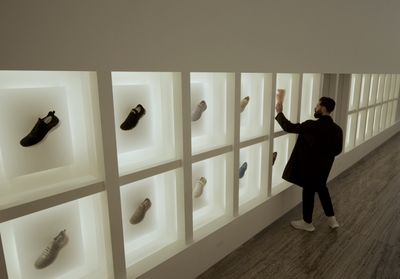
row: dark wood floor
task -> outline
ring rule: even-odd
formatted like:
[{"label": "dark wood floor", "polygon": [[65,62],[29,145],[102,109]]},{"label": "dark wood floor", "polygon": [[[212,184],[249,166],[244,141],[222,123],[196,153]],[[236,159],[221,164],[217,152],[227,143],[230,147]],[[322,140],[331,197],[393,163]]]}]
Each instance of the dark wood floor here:
[{"label": "dark wood floor", "polygon": [[202,279],[210,278],[214,279],[227,278],[316,278],[323,279],[338,278],[342,279],[369,278],[400,278],[400,132],[387,142],[329,183],[328,187],[331,193],[336,215],[341,227],[332,231],[328,226],[317,196],[315,206],[313,223],[316,228],[315,232],[311,233],[292,229],[288,223],[292,220],[301,218],[301,204],[292,210],[198,277]]}]

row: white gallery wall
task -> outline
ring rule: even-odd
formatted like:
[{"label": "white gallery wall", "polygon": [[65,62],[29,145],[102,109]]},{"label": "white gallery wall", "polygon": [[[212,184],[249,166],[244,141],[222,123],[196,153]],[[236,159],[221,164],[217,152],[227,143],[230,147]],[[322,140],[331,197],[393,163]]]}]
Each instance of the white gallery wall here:
[{"label": "white gallery wall", "polygon": [[181,1],[176,0],[168,1],[108,1],[104,0],[70,1],[22,1],[2,0],[0,11],[0,69],[34,69],[95,70],[100,69],[154,71],[195,71],[296,72],[397,73],[400,68],[400,59],[398,55],[400,40],[398,34],[400,2],[395,0],[320,1],[316,0],[254,1],[229,0]]}]

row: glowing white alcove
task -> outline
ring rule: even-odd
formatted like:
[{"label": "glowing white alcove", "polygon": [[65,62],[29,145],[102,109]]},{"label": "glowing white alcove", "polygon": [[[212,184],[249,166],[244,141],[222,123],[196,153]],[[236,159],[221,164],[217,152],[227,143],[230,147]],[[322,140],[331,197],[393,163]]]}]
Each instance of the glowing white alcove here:
[{"label": "glowing white alcove", "polygon": [[229,112],[233,109],[232,104],[234,93],[234,75],[226,73],[190,73],[191,93],[191,113],[196,110],[197,107],[202,100],[206,101],[207,106],[206,110],[202,113],[200,118],[196,121],[192,121],[191,130],[192,128],[192,151],[194,154],[227,144],[228,142],[227,132],[228,126],[228,122],[230,114]]},{"label": "glowing white alcove", "polygon": [[349,100],[349,111],[351,111],[357,109],[359,106],[360,97],[361,87],[362,75],[360,74],[352,74],[351,77],[350,91]]},{"label": "glowing white alcove", "polygon": [[274,139],[273,150],[272,152],[277,152],[277,157],[273,167],[272,165],[272,188],[274,193],[274,188],[280,188],[280,187],[289,185],[291,184],[281,178],[285,167],[291,154],[292,148],[290,145],[290,137],[295,138],[295,135],[291,135],[285,135]]},{"label": "glowing white alcove", "polygon": [[379,75],[377,74],[372,74],[371,77],[371,84],[369,88],[369,92],[368,105],[370,106],[375,104],[378,93],[378,89]]},{"label": "glowing white alcove", "polygon": [[394,98],[396,98],[396,99],[400,97],[400,74],[397,74],[396,76],[396,80],[395,91]]},{"label": "glowing white alcove", "polygon": [[372,137],[373,133],[373,124],[374,112],[375,108],[373,107],[371,108],[369,108],[367,112],[366,128],[365,133],[365,140],[367,140]]},{"label": "glowing white alcove", "polygon": [[375,107],[374,119],[373,130],[373,134],[374,136],[378,134],[380,131],[380,125],[381,109],[381,107],[383,106],[379,105]]},{"label": "glowing white alcove", "polygon": [[258,73],[254,74],[250,73],[241,73],[241,100],[248,96],[250,97],[249,102],[240,116],[240,137],[241,141],[268,134],[269,122],[266,120],[265,115],[270,115],[270,103],[272,91],[272,74],[264,74]]},{"label": "glowing white alcove", "polygon": [[[176,171],[171,171],[162,174],[125,185],[121,187],[121,197],[124,239],[125,247],[126,260],[127,268],[141,260],[157,252],[177,240],[177,210],[176,175]],[[136,224],[131,224],[129,220],[139,206],[147,197],[151,202],[151,206],[146,212],[143,220]]]},{"label": "glowing white alcove", "polygon": [[346,152],[354,148],[355,145],[356,129],[357,113],[353,113],[353,114],[348,115],[346,133],[345,148],[345,152]]},{"label": "glowing white alcove", "polygon": [[387,101],[389,100],[391,85],[391,76],[390,74],[386,74],[385,77],[385,83],[383,95],[383,102]]},{"label": "glowing white alcove", "polygon": [[400,101],[396,100],[395,102],[394,100],[393,107],[391,121],[392,124],[395,124],[397,120],[397,118],[396,120],[397,115],[398,102]]},{"label": "glowing white alcove", "polygon": [[[111,278],[110,258],[111,252],[105,242],[109,239],[104,223],[106,218],[104,210],[105,198],[101,193],[28,215],[2,224],[1,229],[6,264],[9,278],[22,278],[33,279],[56,278]],[[34,263],[51,241],[65,228],[69,239],[68,243],[62,248],[54,262],[42,269],[36,269]]]},{"label": "glowing white alcove", "polygon": [[361,89],[360,100],[360,108],[363,108],[367,106],[368,104],[369,96],[371,81],[371,74],[363,74],[362,77]]},{"label": "glowing white alcove", "polygon": [[[278,73],[276,76],[276,89],[285,89],[286,92],[284,100],[283,108],[283,112],[287,119],[288,119],[292,122],[296,122],[297,114],[297,106],[299,91],[299,85],[300,75],[298,74]],[[274,120],[274,132],[282,131],[280,125]]]},{"label": "glowing white alcove", "polygon": [[367,111],[365,110],[361,110],[363,111],[359,111],[358,116],[357,125],[356,142],[356,146],[362,144],[360,143],[364,142],[365,129],[366,123],[366,117]]},{"label": "glowing white alcove", "polygon": [[387,105],[387,110],[385,124],[385,128],[386,128],[390,127],[392,123],[391,124],[392,112],[393,106],[393,102],[389,102]]},{"label": "glowing white alcove", "polygon": [[390,77],[391,77],[390,80],[391,80],[390,85],[389,100],[392,100],[395,96],[396,79],[396,75],[395,74],[391,74]]},{"label": "glowing white alcove", "polygon": [[378,88],[377,92],[376,103],[381,103],[383,99],[384,90],[385,86],[385,75],[383,74],[379,74],[378,83]]},{"label": "glowing white alcove", "polygon": [[300,123],[310,119],[314,119],[314,109],[318,102],[321,95],[321,74],[303,74],[302,89],[301,109],[300,116]]},{"label": "glowing white alcove", "polygon": [[386,127],[387,114],[388,108],[388,103],[384,103],[382,106],[380,121],[380,131],[383,131]]},{"label": "glowing white alcove", "polygon": [[239,206],[242,207],[247,203],[252,203],[253,206],[257,205],[253,200],[260,198],[261,194],[260,192],[262,183],[265,183],[266,180],[267,170],[263,170],[263,161],[262,163],[263,154],[266,150],[266,143],[253,145],[245,148],[240,149],[240,157],[239,168],[243,163],[247,162],[247,168],[245,173],[243,177],[239,179]]},{"label": "glowing white alcove", "polygon": [[[8,132],[0,134],[0,209],[17,203],[26,202],[65,190],[82,186],[102,180],[102,158],[98,98],[96,74],[87,72],[26,71],[0,71],[0,117],[3,130]],[[40,143],[29,147],[20,146],[20,140],[30,133],[39,118],[44,118],[52,109],[60,121],[56,128],[52,129]]]},{"label": "glowing white alcove", "polygon": [[[119,169],[120,175],[127,174],[139,169],[176,159],[176,144],[175,140],[176,128],[176,120],[180,111],[179,102],[181,89],[180,80],[180,76],[178,73],[140,72],[112,72],[115,122],[118,156]],[[120,126],[128,116],[132,109],[136,107],[139,103],[145,108],[146,112],[144,116],[140,118],[137,125],[132,130],[122,130]]]},{"label": "glowing white alcove", "polygon": [[226,211],[226,196],[227,174],[227,159],[225,154],[217,157],[194,163],[192,167],[192,184],[193,190],[195,189],[197,180],[202,177],[206,178],[207,182],[203,189],[202,195],[198,198],[193,197],[193,222],[194,232],[196,235],[196,230],[200,229],[213,221],[224,215]]}]

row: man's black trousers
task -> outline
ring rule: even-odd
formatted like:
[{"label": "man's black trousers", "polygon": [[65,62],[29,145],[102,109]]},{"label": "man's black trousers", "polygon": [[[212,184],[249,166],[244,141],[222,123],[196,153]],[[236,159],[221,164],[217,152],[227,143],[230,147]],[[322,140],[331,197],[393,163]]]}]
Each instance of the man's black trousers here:
[{"label": "man's black trousers", "polygon": [[318,189],[312,189],[314,188],[309,189],[305,187],[303,187],[302,197],[303,201],[303,217],[304,221],[308,223],[312,223],[312,217],[314,206],[314,200],[315,192],[317,192],[323,208],[326,216],[331,217],[329,216],[334,216],[333,206],[331,200],[329,192],[326,186],[327,185],[325,185],[317,188]]}]

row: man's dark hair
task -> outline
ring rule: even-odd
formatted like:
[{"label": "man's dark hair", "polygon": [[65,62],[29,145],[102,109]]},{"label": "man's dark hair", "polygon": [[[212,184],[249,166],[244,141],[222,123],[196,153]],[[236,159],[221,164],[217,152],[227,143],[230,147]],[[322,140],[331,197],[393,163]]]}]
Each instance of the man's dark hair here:
[{"label": "man's dark hair", "polygon": [[320,101],[320,106],[324,106],[329,113],[330,113],[334,110],[335,106],[335,102],[332,98],[326,97],[322,97],[318,100]]}]

